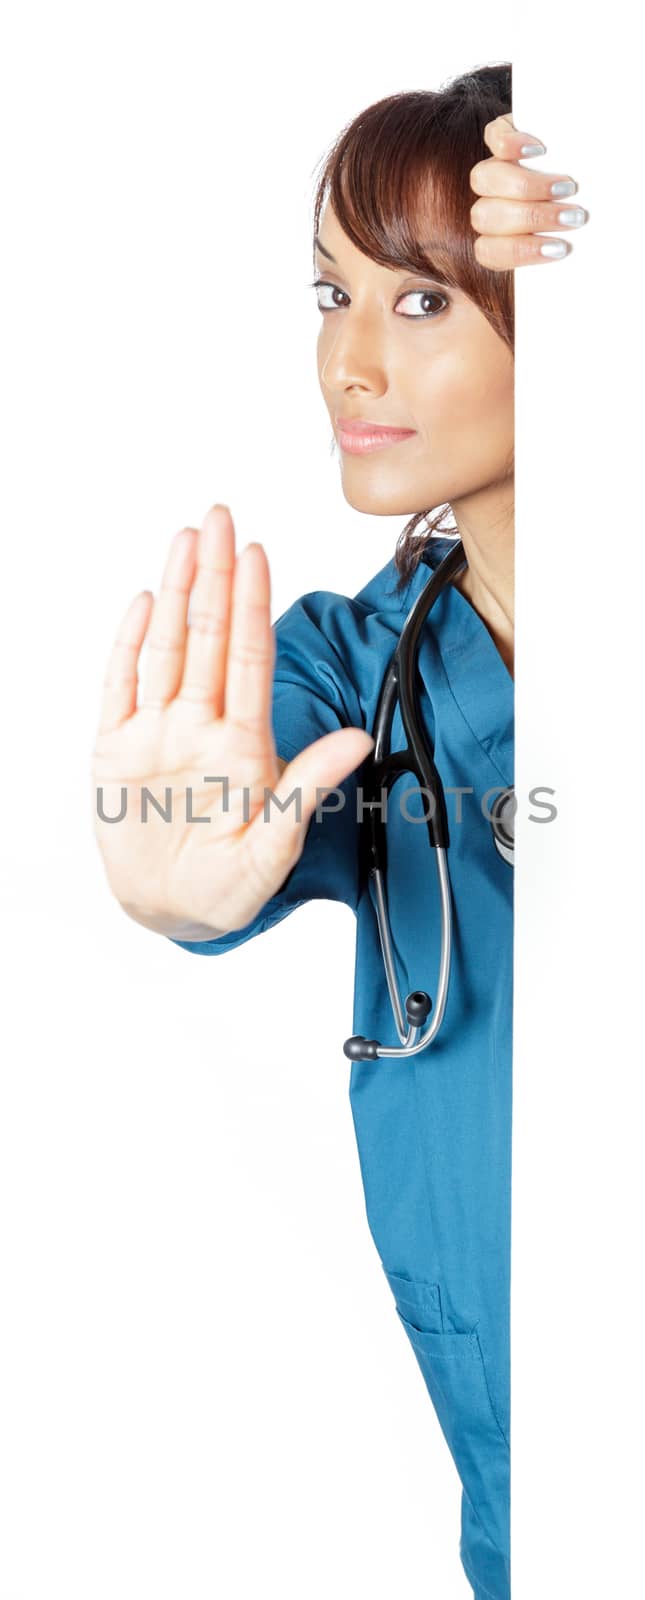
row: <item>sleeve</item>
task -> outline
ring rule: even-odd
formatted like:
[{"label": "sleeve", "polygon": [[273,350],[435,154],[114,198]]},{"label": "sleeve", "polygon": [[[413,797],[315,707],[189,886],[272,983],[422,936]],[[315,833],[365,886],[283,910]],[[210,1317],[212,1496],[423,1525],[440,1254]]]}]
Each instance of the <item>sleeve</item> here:
[{"label": "sleeve", "polygon": [[[273,729],[277,753],[288,762],[318,738],[345,726],[366,726],[359,695],[348,669],[350,646],[346,624],[355,602],[327,591],[316,591],[297,600],[274,624],[276,643],[272,708]],[[301,856],[275,895],[268,900],[254,919],[243,928],[206,941],[170,940],[184,949],[201,955],[216,955],[230,951],[273,926],[309,899],[328,899],[347,903],[356,913],[359,891],[357,791],[361,770],[360,766],[338,786],[338,794],[329,796],[327,804],[337,803],[338,809],[324,811],[319,819],[312,814]]]}]

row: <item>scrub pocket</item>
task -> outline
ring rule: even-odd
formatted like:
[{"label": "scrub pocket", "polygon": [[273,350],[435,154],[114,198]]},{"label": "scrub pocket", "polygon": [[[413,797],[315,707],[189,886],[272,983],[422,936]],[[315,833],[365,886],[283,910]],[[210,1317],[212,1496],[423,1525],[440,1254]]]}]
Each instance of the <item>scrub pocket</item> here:
[{"label": "scrub pocket", "polygon": [[476,1328],[465,1332],[443,1331],[440,1285],[411,1279],[384,1270],[395,1298],[397,1313],[411,1343],[470,1506],[492,1543],[508,1558],[510,1548],[510,1449],[491,1404],[480,1343]]}]

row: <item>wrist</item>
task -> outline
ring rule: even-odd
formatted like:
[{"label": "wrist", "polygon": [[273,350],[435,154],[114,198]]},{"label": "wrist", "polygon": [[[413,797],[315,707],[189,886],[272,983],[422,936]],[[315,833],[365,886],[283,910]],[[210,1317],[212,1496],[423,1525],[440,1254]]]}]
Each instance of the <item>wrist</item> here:
[{"label": "wrist", "polygon": [[128,916],[147,929],[168,938],[193,942],[204,942],[220,937],[225,930],[184,918],[174,917],[166,914],[147,912],[130,903],[120,900],[119,904]]}]

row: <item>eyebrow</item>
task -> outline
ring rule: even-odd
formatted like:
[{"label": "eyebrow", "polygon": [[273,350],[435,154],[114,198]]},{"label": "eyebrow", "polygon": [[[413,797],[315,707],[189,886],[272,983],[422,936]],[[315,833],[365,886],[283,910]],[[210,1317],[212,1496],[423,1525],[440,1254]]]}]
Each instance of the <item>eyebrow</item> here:
[{"label": "eyebrow", "polygon": [[322,244],[317,234],[314,240],[315,248],[324,256],[335,264],[337,264],[336,259]]},{"label": "eyebrow", "polygon": [[[449,278],[439,271],[428,272],[427,276],[432,277],[438,283],[450,289],[454,292],[454,286]],[[314,242],[315,248],[330,261],[337,265],[336,259],[322,244],[318,236],[319,235],[315,235]],[[425,278],[426,274],[415,269],[413,275]]]}]

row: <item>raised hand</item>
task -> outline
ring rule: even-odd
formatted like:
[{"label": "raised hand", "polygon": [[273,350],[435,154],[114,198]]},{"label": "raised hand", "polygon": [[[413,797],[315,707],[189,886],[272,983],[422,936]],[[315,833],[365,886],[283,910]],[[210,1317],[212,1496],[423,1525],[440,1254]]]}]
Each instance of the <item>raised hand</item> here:
[{"label": "raised hand", "polygon": [[573,247],[568,240],[539,237],[548,230],[580,227],[588,221],[589,212],[571,200],[578,190],[577,182],[563,173],[545,173],[521,166],[520,159],[546,154],[545,146],[530,135],[515,130],[511,114],[502,114],[485,125],[484,138],[493,155],[474,164],[470,172],[471,187],[479,198],[471,205],[470,220],[478,235],[474,245],[475,257],[481,265],[496,270],[511,270],[519,266],[545,262],[566,256]]},{"label": "raised hand", "polygon": [[[364,729],[346,727],[316,740],[288,764],[277,757],[272,728],[272,694],[276,644],[270,618],[270,572],[263,545],[251,542],[236,559],[234,526],[227,505],[213,505],[199,529],[183,528],[171,543],[158,598],[144,590],[131,603],[120,624],[108,662],[92,763],[92,799],[95,831],[111,889],[128,914],[152,929],[181,939],[205,939],[244,927],[279,888],[300,856],[310,818],[323,793],[339,785],[366,757],[374,742]],[[170,790],[172,821],[164,820],[151,803],[142,822],[141,795],[145,786],[163,808]],[[298,821],[295,800],[284,811],[265,801],[268,788],[283,802],[296,789],[302,802]],[[144,641],[149,649],[138,703],[138,663]],[[99,788],[103,817],[119,817],[125,790],[128,808],[121,821],[102,820],[96,803]]]}]

